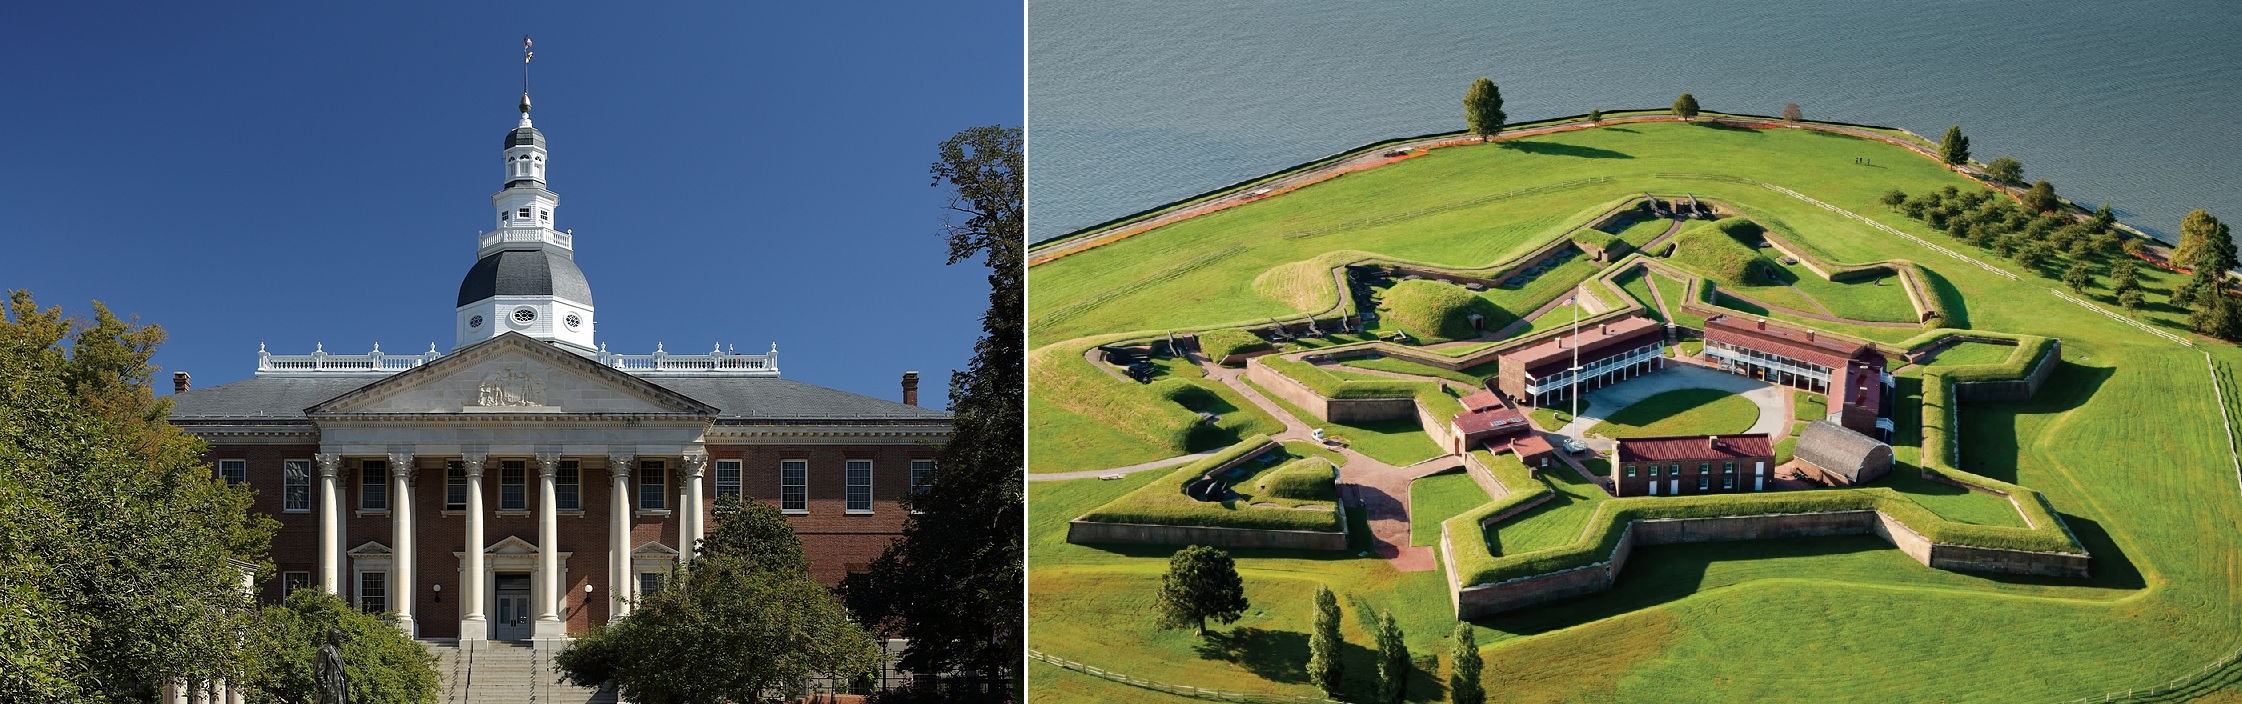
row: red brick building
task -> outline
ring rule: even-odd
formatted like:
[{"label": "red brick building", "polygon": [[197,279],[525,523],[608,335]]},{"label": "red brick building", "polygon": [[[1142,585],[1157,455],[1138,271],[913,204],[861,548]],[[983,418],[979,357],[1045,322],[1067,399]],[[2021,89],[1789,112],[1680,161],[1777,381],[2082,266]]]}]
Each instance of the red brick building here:
[{"label": "red brick building", "polygon": [[1705,355],[1720,370],[1826,395],[1829,401],[1828,419],[1859,433],[1888,440],[1892,430],[1893,378],[1886,372],[1887,357],[1867,344],[1829,338],[1811,330],[1769,325],[1766,320],[1746,320],[1724,315],[1708,319],[1705,328]]},{"label": "red brick building", "polygon": [[776,504],[804,542],[814,576],[830,585],[875,559],[906,519],[897,500],[932,478],[937,450],[950,431],[950,414],[916,406],[916,374],[906,372],[900,404],[780,378],[775,344],[770,353],[617,354],[594,342],[593,297],[573,258],[573,234],[551,227],[558,198],[544,188],[545,140],[531,125],[525,96],[520,125],[506,136],[505,189],[492,199],[500,211],[459,291],[455,349],[411,355],[271,354],[261,351],[255,378],[192,390],[180,373],[170,422],[209,442],[208,458],[222,477],[256,489],[255,509],[280,521],[272,555],[278,575],[257,589],[269,601],[295,588],[324,588],[367,610],[394,612],[408,633],[421,638],[558,639],[627,614],[629,598],[658,587],[673,565],[692,558],[717,496],[733,495]]},{"label": "red brick building", "polygon": [[1494,393],[1482,390],[1459,399],[1465,410],[1451,419],[1450,436],[1455,444],[1447,451],[1459,454],[1486,444],[1503,442],[1529,433],[1533,429],[1522,413]]},{"label": "red brick building", "polygon": [[1763,490],[1776,465],[1771,441],[1767,434],[1652,437],[1620,439],[1610,470],[1616,496],[1666,496],[1709,493],[1731,493]]},{"label": "red brick building", "polygon": [[1630,316],[1581,328],[1576,335],[1569,327],[1556,329],[1541,340],[1500,354],[1496,389],[1504,395],[1527,405],[1543,406],[1569,398],[1575,377],[1572,368],[1577,363],[1581,368],[1577,375],[1580,390],[1593,390],[1663,368],[1665,336],[1660,324],[1642,316]]}]

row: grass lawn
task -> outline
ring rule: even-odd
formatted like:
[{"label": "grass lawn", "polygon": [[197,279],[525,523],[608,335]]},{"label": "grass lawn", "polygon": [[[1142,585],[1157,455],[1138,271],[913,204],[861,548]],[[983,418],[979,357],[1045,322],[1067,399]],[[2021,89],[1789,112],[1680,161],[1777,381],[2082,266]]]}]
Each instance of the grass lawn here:
[{"label": "grass lawn", "polygon": [[1648,437],[1654,436],[1741,433],[1750,428],[1759,418],[1759,406],[1742,396],[1710,389],[1681,389],[1657,394],[1609,414],[1604,421],[1590,428],[1589,433],[1615,438]]},{"label": "grass lawn", "polygon": [[1667,321],[1666,317],[1657,304],[1657,298],[1653,295],[1648,277],[1647,269],[1639,269],[1619,277],[1616,281],[1629,296],[1645,308],[1644,315],[1662,323]]},{"label": "grass lawn", "polygon": [[1465,473],[1455,472],[1420,478],[1410,484],[1410,502],[1411,544],[1421,546],[1434,545],[1439,542],[1441,522],[1491,500],[1487,493]]},{"label": "grass lawn", "polygon": [[1793,285],[1808,297],[1826,307],[1831,314],[1848,319],[1886,322],[1916,322],[1915,312],[1896,274],[1875,279],[1864,279],[1840,283],[1823,279],[1802,264],[1783,265],[1778,258],[1774,263],[1782,267]]},{"label": "grass lawn", "polygon": [[1524,337],[1552,330],[1566,328],[1575,322],[1575,313],[1580,312],[1584,318],[1587,314],[1576,305],[1567,304],[1559,306],[1532,320],[1530,328],[1514,337]]},{"label": "grass lawn", "polygon": [[[1040,473],[1062,472],[1111,468],[1161,459],[1179,454],[1172,448],[1157,448],[1086,415],[1060,408],[1040,408],[1029,416],[1031,434],[1054,441],[1037,443],[1030,448],[1030,471]],[[1282,424],[1224,384],[1206,380],[1202,368],[1162,359],[1155,364],[1165,370],[1161,378],[1178,378],[1211,392],[1217,401],[1199,410],[1217,414],[1216,430],[1195,436],[1196,441],[1183,451],[1201,451],[1227,445],[1251,435],[1282,432]],[[1134,391],[1150,394],[1141,384]]]},{"label": "grass lawn", "polygon": [[1481,388],[1485,379],[1497,373],[1497,362],[1491,361],[1460,370],[1450,370],[1392,357],[1382,357],[1373,358],[1355,358],[1339,362],[1343,366],[1370,369],[1451,380]]},{"label": "grass lawn", "polygon": [[[1559,466],[1540,474],[1542,482],[1554,491],[1553,497],[1545,503],[1493,526],[1487,536],[1496,555],[1517,554],[1564,545],[1578,539],[1595,504],[1610,498],[1605,492],[1569,467]],[[1608,471],[1608,464],[1601,460],[1592,460],[1588,466],[1593,471]],[[1513,464],[1518,462],[1515,455],[1505,454],[1497,457],[1497,461]]]},{"label": "grass lawn", "polygon": [[1792,389],[1792,395],[1794,414],[1794,419],[1800,421],[1812,421],[1824,419],[1828,414],[1826,396],[1802,390]]},{"label": "grass lawn", "polygon": [[[2066,361],[2028,403],[1964,405],[1957,422],[1960,469],[2038,489],[2096,558],[2089,580],[1989,576],[1928,568],[1868,536],[1656,546],[1635,551],[1612,591],[1474,621],[1489,664],[1486,680],[1503,701],[2061,701],[2166,682],[2234,650],[2242,627],[2242,573],[2232,568],[2242,549],[2242,511],[2205,355],[2222,368],[2242,364],[2242,351],[2222,344],[2180,348],[2048,294],[2060,284],[2028,273],[2015,281],[1754,184],[1687,175],[1741,176],[1783,186],[2010,271],[2016,268],[1880,206],[1882,192],[1978,187],[1932,162],[1889,145],[1799,130],[1640,123],[1442,150],[1139,235],[1030,269],[1029,333],[1035,346],[1097,334],[1204,326],[1291,314],[1293,306],[1253,291],[1252,279],[1273,267],[1346,248],[1438,265],[1483,266],[1515,257],[1633,193],[1686,191],[1728,202],[1819,256],[1842,264],[1908,259],[1926,266],[1959,327],[2062,337]],[[1303,695],[1306,596],[1317,582],[1341,591],[1348,610],[1349,701],[1365,699],[1367,638],[1356,617],[1372,609],[1395,612],[1414,652],[1443,652],[1454,621],[1440,571],[1400,574],[1380,560],[1280,551],[1234,551],[1254,605],[1232,639],[1204,641],[1150,624],[1151,592],[1172,548],[1066,545],[1064,521],[1160,474],[1152,471],[1112,482],[1085,480],[1029,483],[1030,647],[1136,676],[1221,689]],[[1054,420],[1031,365],[1031,461],[1042,462],[1050,443],[1074,443],[1113,419]],[[1935,512],[1961,521],[2005,521],[1987,496],[1892,482]],[[1498,527],[1502,548],[1576,529],[1554,510]],[[1083,680],[1080,686],[1036,687],[1036,701],[1131,701],[1136,691]],[[2178,276],[2144,268],[2152,324],[2185,323],[2163,294]],[[1473,198],[1593,176],[1612,181],[1472,204]],[[1861,328],[1900,340],[1918,332],[1908,328]],[[1894,444],[1904,463],[1920,453],[1906,441]],[[2103,289],[2086,296],[2114,309]],[[1867,155],[1879,168],[1852,165]]]},{"label": "grass lawn", "polygon": [[[1554,431],[1571,421],[1574,408],[1570,400],[1559,403],[1556,407],[1538,407],[1531,410],[1528,414],[1532,421],[1543,430]],[[1589,398],[1580,398],[1577,411],[1588,414],[1595,407]]]},{"label": "grass lawn", "polygon": [[1480,296],[1515,315],[1523,316],[1550,302],[1570,295],[1574,288],[1598,272],[1601,266],[1585,256],[1575,256],[1569,260],[1535,277],[1518,288],[1495,287],[1480,292]]},{"label": "grass lawn", "polygon": [[[1313,428],[1323,429],[1327,438],[1344,438],[1350,448],[1379,461],[1398,466],[1404,466],[1443,454],[1439,447],[1425,433],[1415,417],[1347,424],[1321,420],[1250,381],[1246,381],[1279,406]],[[1390,378],[1371,375],[1358,375],[1366,379],[1387,380]],[[1349,376],[1344,372],[1335,372],[1340,375]]]},{"label": "grass lawn", "polygon": [[1930,366],[1959,366],[1989,364],[1996,364],[2007,360],[2018,349],[2012,345],[2000,345],[1977,342],[1959,342],[1940,351],[1926,364]]},{"label": "grass lawn", "polygon": [[1664,299],[1673,315],[1675,323],[1681,326],[1701,330],[1706,322],[1704,317],[1685,312],[1682,308],[1685,302],[1686,285],[1682,281],[1658,274],[1648,274],[1652,284],[1656,287],[1659,296]]},{"label": "grass lawn", "polygon": [[1655,218],[1634,221],[1629,226],[1614,234],[1621,240],[1636,248],[1639,248],[1666,231],[1674,222],[1666,219]]}]

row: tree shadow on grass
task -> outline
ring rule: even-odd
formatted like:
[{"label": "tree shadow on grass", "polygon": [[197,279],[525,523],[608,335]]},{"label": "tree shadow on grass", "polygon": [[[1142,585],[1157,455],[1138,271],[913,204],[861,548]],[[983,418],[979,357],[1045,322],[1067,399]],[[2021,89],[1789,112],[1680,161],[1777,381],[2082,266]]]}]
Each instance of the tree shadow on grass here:
[{"label": "tree shadow on grass", "polygon": [[1270,630],[1244,626],[1227,632],[1211,631],[1194,647],[1196,652],[1202,659],[1219,660],[1235,664],[1258,677],[1277,683],[1303,683],[1308,681],[1306,670],[1310,655],[1308,634],[1302,632]]},{"label": "tree shadow on grass", "polygon": [[1632,155],[1612,150],[1550,141],[1510,140],[1499,143],[1510,149],[1531,154],[1541,154],[1587,158],[1618,159],[1632,159]]},{"label": "tree shadow on grass", "polygon": [[1958,328],[1970,328],[1968,305],[1964,296],[1941,274],[1927,267],[1921,267],[1922,271],[1933,296],[1938,300],[1950,316],[1941,323],[1941,327]]},{"label": "tree shadow on grass", "polygon": [[1716,119],[1697,123],[1707,129],[1731,132],[1751,133],[1755,135],[1760,134],[1762,130],[1726,123]]}]

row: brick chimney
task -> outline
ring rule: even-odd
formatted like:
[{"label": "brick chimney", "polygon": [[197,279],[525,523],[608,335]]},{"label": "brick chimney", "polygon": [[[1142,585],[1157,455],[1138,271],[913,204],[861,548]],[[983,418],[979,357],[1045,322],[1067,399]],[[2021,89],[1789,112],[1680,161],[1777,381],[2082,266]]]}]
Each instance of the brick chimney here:
[{"label": "brick chimney", "polygon": [[1766,319],[1759,319],[1756,323],[1756,329],[1761,330],[1766,330]]},{"label": "brick chimney", "polygon": [[1807,341],[1811,342],[1816,340],[1816,335],[1815,330],[1809,329],[1805,331],[1805,337]]},{"label": "brick chimney", "polygon": [[190,390],[191,386],[191,378],[188,372],[182,371],[178,371],[173,374],[174,393],[181,393]]},{"label": "brick chimney", "polygon": [[1719,449],[1719,440],[1718,436],[1708,436],[1708,450],[1716,453]]},{"label": "brick chimney", "polygon": [[903,374],[901,383],[902,393],[902,403],[914,406],[918,405],[918,393],[919,377],[917,371],[907,371]]},{"label": "brick chimney", "polygon": [[1609,326],[1608,322],[1607,322],[1600,325],[1600,334],[1608,336],[1609,334]]}]

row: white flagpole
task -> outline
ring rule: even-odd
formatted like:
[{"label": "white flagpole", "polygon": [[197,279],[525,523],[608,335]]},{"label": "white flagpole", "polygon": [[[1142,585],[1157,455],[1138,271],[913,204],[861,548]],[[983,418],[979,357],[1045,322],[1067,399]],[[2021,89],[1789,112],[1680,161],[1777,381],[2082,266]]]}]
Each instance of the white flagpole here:
[{"label": "white flagpole", "polygon": [[1579,360],[1579,308],[1580,285],[1576,283],[1576,290],[1569,303],[1573,307],[1572,340],[1573,361],[1570,371],[1572,411],[1572,425],[1574,429],[1574,440],[1582,441],[1583,431],[1579,426],[1578,412],[1579,406],[1579,375],[1582,370]]}]

